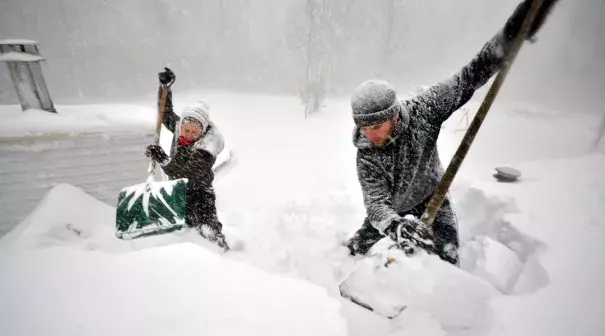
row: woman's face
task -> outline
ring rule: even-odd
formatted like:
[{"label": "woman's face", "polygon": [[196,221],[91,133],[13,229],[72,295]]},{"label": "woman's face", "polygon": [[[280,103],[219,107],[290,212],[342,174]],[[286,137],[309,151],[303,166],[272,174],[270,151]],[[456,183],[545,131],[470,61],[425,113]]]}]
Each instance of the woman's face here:
[{"label": "woman's face", "polygon": [[180,135],[185,137],[188,141],[193,142],[197,141],[201,137],[202,131],[200,124],[194,123],[185,122],[181,124]]}]

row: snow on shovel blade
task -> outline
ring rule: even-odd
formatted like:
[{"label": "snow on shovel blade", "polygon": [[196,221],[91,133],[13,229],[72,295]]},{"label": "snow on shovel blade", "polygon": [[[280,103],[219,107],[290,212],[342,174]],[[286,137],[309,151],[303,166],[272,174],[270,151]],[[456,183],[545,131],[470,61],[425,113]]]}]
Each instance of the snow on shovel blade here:
[{"label": "snow on shovel blade", "polygon": [[488,283],[434,256],[428,255],[419,255],[412,257],[407,257],[403,252],[394,250],[370,256],[359,262],[355,269],[340,285],[341,296],[385,318],[392,319],[398,316],[407,308],[426,310],[444,326],[453,327],[461,327],[484,321],[482,314],[490,315],[488,301],[492,297],[500,294]]},{"label": "snow on shovel blade", "polygon": [[409,275],[402,274],[397,268],[395,257],[377,254],[368,257],[358,263],[353,272],[343,281],[339,287],[341,296],[383,317],[391,319],[399,315],[408,306],[410,293],[398,293],[402,290],[410,290],[405,282],[410,280]]},{"label": "snow on shovel blade", "polygon": [[116,237],[127,240],[141,237],[157,235],[172,232],[186,228],[185,218],[186,214],[186,202],[187,178],[166,181],[154,182],[147,182],[123,188],[119,193],[116,214]]}]

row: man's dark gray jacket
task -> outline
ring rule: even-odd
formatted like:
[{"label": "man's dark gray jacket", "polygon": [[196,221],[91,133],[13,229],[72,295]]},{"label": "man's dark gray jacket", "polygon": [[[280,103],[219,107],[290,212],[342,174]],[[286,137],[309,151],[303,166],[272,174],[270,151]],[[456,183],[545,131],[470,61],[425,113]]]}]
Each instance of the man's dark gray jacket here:
[{"label": "man's dark gray jacket", "polygon": [[368,218],[373,227],[382,232],[395,220],[400,218],[399,214],[406,212],[432,195],[444,172],[436,146],[442,123],[448,119],[451,114],[468,102],[476,90],[482,86],[498,71],[518,32],[530,5],[530,1],[523,1],[507,21],[504,28],[485,44],[476,56],[459,71],[446,80],[427,89],[418,95],[409,99],[400,101],[399,120],[389,142],[381,147],[374,146],[360,131],[359,127],[354,128],[353,143],[358,148],[357,157],[357,171],[362,190]]}]

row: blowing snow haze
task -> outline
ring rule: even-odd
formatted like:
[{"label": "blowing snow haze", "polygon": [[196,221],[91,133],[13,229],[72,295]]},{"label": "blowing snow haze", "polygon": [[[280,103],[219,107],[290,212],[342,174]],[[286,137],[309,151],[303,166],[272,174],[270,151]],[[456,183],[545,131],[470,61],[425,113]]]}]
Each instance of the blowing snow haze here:
[{"label": "blowing snow haze", "polygon": [[[25,39],[39,41],[44,76],[58,113],[48,113],[28,103],[42,97],[15,76],[21,99],[19,103],[6,64],[0,68],[0,335],[162,336],[166,335],[361,336],[421,335],[426,336],[603,336],[605,228],[605,20],[605,0],[561,0],[538,33],[538,43],[525,43],[465,158],[456,151],[461,143],[471,145],[465,135],[503,59],[496,46],[508,49],[532,0],[9,0],[0,0],[0,39]],[[462,163],[433,222],[433,232],[413,218],[422,215],[442,173],[441,165]],[[399,119],[378,136],[390,142],[381,148],[372,147],[353,127],[376,126],[398,115]],[[408,257],[392,244],[407,241],[437,254]],[[398,105],[392,86],[371,79],[383,79],[395,86],[400,99],[449,77],[454,78]],[[181,123],[191,116],[196,137],[181,138]],[[20,67],[22,79],[33,78],[39,67]],[[155,161],[155,183],[147,184],[150,157]],[[177,77],[169,92],[158,83],[173,83],[170,71],[157,75],[168,66]],[[517,172],[509,183],[499,182],[505,170]],[[121,191],[142,191],[127,202]],[[207,131],[198,135],[197,119]],[[164,127],[153,129],[162,114]]]},{"label": "blowing snow haze", "polygon": [[[178,75],[178,90],[202,88],[207,89],[297,95],[300,81],[310,68],[325,73],[329,95],[349,96],[355,86],[368,78],[379,77],[395,83],[402,95],[420,85],[429,85],[443,78],[463,65],[501,25],[519,1],[515,0],[469,0],[462,2],[446,1],[369,0],[361,1],[339,0],[268,0],[262,1],[240,0],[231,1],[211,0],[134,0],[130,1],[96,0],[43,2],[35,0],[1,0],[0,5],[0,38],[26,38],[40,42],[41,53],[48,59],[43,68],[52,95],[59,103],[73,99],[109,101],[144,96],[155,93],[157,72],[169,65]],[[503,98],[539,103],[554,108],[599,113],[605,102],[601,87],[605,86],[605,23],[600,17],[605,11],[605,0],[562,1],[538,36],[540,43],[524,46],[501,93]],[[5,66],[0,66],[0,104],[16,104],[17,100]],[[310,16],[316,19],[311,30]]]}]

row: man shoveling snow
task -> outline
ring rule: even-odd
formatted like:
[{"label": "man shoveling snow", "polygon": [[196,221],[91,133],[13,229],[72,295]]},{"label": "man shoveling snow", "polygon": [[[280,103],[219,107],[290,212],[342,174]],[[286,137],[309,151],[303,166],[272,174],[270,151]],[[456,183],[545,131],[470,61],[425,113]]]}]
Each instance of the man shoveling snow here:
[{"label": "man shoveling snow", "polygon": [[[351,98],[352,115],[355,123],[353,141],[357,149],[357,165],[358,177],[363,193],[367,216],[362,225],[347,244],[351,254],[365,254],[380,240],[386,236],[399,243],[399,247],[408,252],[416,247],[434,252],[442,259],[455,265],[459,264],[458,253],[459,242],[456,218],[450,200],[446,197],[431,227],[418,219],[423,213],[444,173],[436,146],[442,124],[457,110],[469,101],[473,94],[498,72],[515,39],[532,4],[531,0],[526,0],[519,5],[501,30],[489,40],[472,60],[453,76],[427,89],[415,97],[401,101],[397,97],[395,88],[387,82],[379,80],[366,81],[357,87]],[[532,40],[539,29],[556,0],[545,0],[538,13],[525,39]]]},{"label": "man shoveling snow", "polygon": [[[186,202],[187,206],[186,224],[190,227],[194,227],[200,230],[201,235],[211,241],[216,242],[219,247],[226,251],[229,247],[222,232],[222,225],[218,218],[215,202],[216,198],[213,186],[214,176],[212,168],[216,160],[217,155],[223,150],[224,140],[214,123],[210,121],[208,111],[210,107],[203,101],[185,108],[180,117],[173,110],[171,90],[169,89],[166,102],[165,117],[162,124],[174,134],[169,157],[159,145],[149,145],[145,154],[158,162],[166,174],[172,179],[186,178],[190,181],[187,187]],[[166,84],[175,80],[174,72],[167,68],[159,76],[160,84]]]}]

